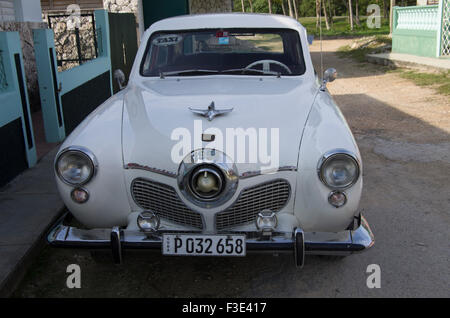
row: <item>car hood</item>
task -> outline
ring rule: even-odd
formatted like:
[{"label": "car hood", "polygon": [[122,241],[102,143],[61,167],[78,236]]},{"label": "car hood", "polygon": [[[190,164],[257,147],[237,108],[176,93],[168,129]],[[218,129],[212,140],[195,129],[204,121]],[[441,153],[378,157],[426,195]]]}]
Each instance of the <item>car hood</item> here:
[{"label": "car hood", "polygon": [[[249,171],[272,170],[281,167],[297,167],[298,154],[303,128],[317,92],[317,86],[309,80],[298,77],[285,78],[246,76],[222,76],[185,77],[149,79],[138,84],[129,84],[124,95],[123,134],[122,140],[124,165],[135,164],[176,173],[186,148],[190,151],[202,148],[215,148],[223,151],[236,162],[240,175]],[[217,110],[233,108],[232,112],[216,117],[210,121],[206,118],[192,112],[189,108],[207,109],[213,101]],[[245,139],[245,144],[234,137],[233,132],[239,132],[239,128],[249,134]],[[202,141],[202,133],[211,133],[215,135],[214,144]]]}]

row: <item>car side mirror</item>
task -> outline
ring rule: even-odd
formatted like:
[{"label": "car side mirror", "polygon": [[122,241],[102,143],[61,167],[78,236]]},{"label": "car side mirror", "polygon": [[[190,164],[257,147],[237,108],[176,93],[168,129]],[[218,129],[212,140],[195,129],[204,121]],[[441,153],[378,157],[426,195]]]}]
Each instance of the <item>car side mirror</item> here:
[{"label": "car side mirror", "polygon": [[114,78],[117,82],[120,90],[122,90],[124,87],[125,79],[126,81],[125,75],[121,69],[118,69],[114,71]]},{"label": "car side mirror", "polygon": [[324,72],[324,76],[323,77],[326,82],[330,82],[334,81],[337,77],[337,73],[336,69],[332,68],[329,68]]},{"label": "car side mirror", "polygon": [[328,68],[328,69],[324,71],[323,76],[322,84],[321,86],[321,90],[324,91],[328,82],[333,82],[337,77],[337,73],[336,69],[332,68]]}]

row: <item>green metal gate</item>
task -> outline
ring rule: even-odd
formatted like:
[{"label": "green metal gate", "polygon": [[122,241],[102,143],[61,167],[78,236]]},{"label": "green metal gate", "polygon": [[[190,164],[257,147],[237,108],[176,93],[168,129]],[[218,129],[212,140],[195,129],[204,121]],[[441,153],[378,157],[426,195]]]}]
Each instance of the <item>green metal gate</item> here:
[{"label": "green metal gate", "polygon": [[165,0],[142,0],[143,6],[144,24],[146,29],[152,24],[157,21],[166,18],[180,15],[189,14],[189,0],[173,0],[169,1]]},{"label": "green metal gate", "polygon": [[53,29],[33,29],[33,35],[40,94],[45,132],[47,142],[59,142],[69,135],[78,124],[91,112],[112,95],[111,82],[110,37],[109,32],[108,15],[105,10],[95,10],[94,15],[98,49],[98,57],[73,68],[59,72],[57,66]]},{"label": "green metal gate", "polygon": [[[113,74],[116,69],[121,69],[128,80],[138,47],[137,42],[137,31],[135,17],[133,13],[109,13],[110,42],[111,52],[111,66]],[[113,90],[115,94],[119,89],[117,82],[113,80]]]},{"label": "green metal gate", "polygon": [[29,103],[26,87],[20,38],[18,32],[0,32],[0,187],[8,182],[25,169],[32,166],[36,163],[36,155]]}]

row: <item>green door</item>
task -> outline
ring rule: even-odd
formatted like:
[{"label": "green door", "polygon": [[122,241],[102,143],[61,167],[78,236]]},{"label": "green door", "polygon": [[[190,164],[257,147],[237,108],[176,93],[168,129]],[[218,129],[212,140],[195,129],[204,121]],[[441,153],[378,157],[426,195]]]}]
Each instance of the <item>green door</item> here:
[{"label": "green door", "polygon": [[[110,33],[111,64],[113,74],[115,70],[120,69],[124,72],[126,80],[128,79],[130,74],[134,59],[138,48],[137,43],[137,34],[135,17],[133,13],[108,13]],[[113,91],[115,95],[119,90],[118,84],[116,80],[113,80]]]},{"label": "green door", "polygon": [[175,16],[189,14],[189,7],[188,0],[169,0],[171,1],[163,0],[142,0],[143,5],[144,25],[146,30],[151,24],[157,21],[162,19]]}]

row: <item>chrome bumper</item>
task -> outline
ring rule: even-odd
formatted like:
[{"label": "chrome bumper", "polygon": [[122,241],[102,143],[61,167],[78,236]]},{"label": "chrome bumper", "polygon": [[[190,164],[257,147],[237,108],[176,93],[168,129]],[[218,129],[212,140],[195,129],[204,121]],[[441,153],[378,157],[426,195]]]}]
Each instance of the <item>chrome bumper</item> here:
[{"label": "chrome bumper", "polygon": [[[274,232],[270,238],[262,238],[259,232],[246,232],[246,247],[248,251],[294,252],[297,266],[303,266],[304,254],[327,255],[347,255],[364,251],[374,245],[374,236],[366,220],[361,214],[356,220],[357,224],[356,230],[347,230],[328,237],[324,240],[315,240],[313,233],[304,233],[301,229],[297,228],[291,233]],[[122,262],[122,249],[161,249],[162,231],[152,235],[147,235],[142,232],[114,227],[110,229],[81,229],[63,224],[65,220],[70,214],[66,213],[52,228],[47,236],[47,240],[50,245],[58,247],[104,249],[111,249],[116,263]],[[236,234],[239,232],[222,232],[219,234]],[[171,231],[164,231],[164,233],[179,233]]]}]

